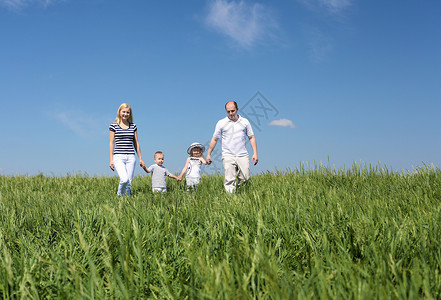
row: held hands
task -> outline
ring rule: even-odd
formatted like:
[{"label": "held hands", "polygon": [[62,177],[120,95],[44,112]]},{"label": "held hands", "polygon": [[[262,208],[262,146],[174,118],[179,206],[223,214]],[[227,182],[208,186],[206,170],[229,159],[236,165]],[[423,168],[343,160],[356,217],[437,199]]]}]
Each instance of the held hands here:
[{"label": "held hands", "polygon": [[209,166],[212,162],[211,155],[207,154],[206,159],[207,166],[208,164]]},{"label": "held hands", "polygon": [[146,166],[142,159],[140,159],[139,164],[140,162],[140,166],[144,169]]},{"label": "held hands", "polygon": [[142,167],[146,173],[150,173],[148,169],[145,165],[145,163]]},{"label": "held hands", "polygon": [[170,173],[168,176],[169,177],[170,177],[177,180],[178,181],[180,181],[179,177],[174,175]]},{"label": "held hands", "polygon": [[110,161],[109,166],[112,171],[116,170],[115,169],[114,166],[114,162],[112,161]]}]

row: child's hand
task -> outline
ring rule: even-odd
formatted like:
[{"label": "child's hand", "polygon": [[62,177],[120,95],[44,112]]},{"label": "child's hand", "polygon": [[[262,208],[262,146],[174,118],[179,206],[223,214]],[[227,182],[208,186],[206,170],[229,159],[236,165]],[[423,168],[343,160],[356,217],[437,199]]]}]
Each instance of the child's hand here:
[{"label": "child's hand", "polygon": [[168,177],[175,179],[179,181],[178,177],[170,173],[169,175],[168,173]]},{"label": "child's hand", "polygon": [[177,179],[178,181],[182,181],[182,176],[178,176]]}]

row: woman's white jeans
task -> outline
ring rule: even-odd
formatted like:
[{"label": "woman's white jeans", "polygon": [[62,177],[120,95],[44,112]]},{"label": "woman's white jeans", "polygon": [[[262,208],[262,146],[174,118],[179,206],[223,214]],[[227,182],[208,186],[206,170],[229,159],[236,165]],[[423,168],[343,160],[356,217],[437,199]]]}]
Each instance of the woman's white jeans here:
[{"label": "woman's white jeans", "polygon": [[113,154],[114,165],[120,179],[120,181],[117,194],[120,196],[123,195],[131,195],[131,191],[132,181],[134,175],[134,171],[136,162],[136,158],[134,154],[129,154],[127,155],[123,154]]}]

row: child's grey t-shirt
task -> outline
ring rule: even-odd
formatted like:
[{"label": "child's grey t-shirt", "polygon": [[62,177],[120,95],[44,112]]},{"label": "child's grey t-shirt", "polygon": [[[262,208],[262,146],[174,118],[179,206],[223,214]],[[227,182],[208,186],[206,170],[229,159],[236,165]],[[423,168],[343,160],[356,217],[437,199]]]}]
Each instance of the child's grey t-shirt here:
[{"label": "child's grey t-shirt", "polygon": [[166,188],[166,178],[170,173],[164,166],[160,166],[156,164],[152,164],[154,165],[149,166],[147,170],[151,172],[152,176],[152,187],[155,188]]}]

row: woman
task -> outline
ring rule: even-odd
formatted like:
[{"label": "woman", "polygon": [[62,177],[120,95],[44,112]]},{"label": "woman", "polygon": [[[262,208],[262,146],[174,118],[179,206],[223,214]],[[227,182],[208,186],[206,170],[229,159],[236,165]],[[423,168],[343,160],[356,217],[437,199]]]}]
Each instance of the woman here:
[{"label": "woman", "polygon": [[116,170],[120,179],[117,195],[131,195],[131,186],[136,162],[135,151],[138,155],[141,168],[146,166],[142,159],[140,147],[138,140],[137,129],[136,125],[133,122],[133,117],[130,105],[126,103],[122,103],[118,109],[116,118],[109,128],[109,145],[110,163],[109,165],[113,172],[116,168]]}]

